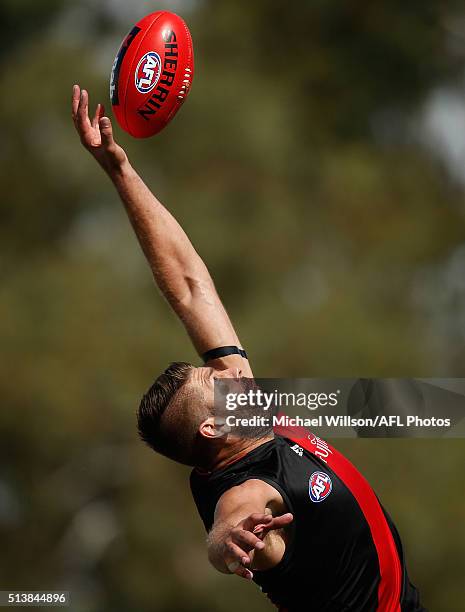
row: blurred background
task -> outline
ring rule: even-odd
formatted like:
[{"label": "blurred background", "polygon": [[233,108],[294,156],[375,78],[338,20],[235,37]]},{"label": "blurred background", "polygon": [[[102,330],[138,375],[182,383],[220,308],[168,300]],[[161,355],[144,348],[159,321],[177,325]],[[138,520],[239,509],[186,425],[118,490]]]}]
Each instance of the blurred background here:
[{"label": "blurred background", "polygon": [[[183,224],[209,266],[259,377],[465,376],[465,11],[463,2],[420,0],[283,3],[272,0],[187,0],[151,2],[116,0],[4,0],[0,3],[1,173],[0,392],[0,589],[69,589],[76,612],[201,612],[264,611],[272,609],[253,584],[216,573],[207,563],[204,532],[188,492],[188,469],[157,456],[136,440],[135,413],[139,398],[169,361],[182,359],[199,362],[178,322],[160,297],[110,183],[78,142],[70,117],[69,98],[74,81],[90,90],[91,102],[108,101],[108,76],[119,44],[134,22],[153,10],[168,9],[182,14],[191,29],[195,47],[196,72],[190,98],[173,123],[159,137],[139,142],[115,129],[117,136],[146,181]],[[464,440],[340,440],[335,443],[367,476],[397,524],[405,543],[410,574],[431,612],[458,612],[465,602]]]}]

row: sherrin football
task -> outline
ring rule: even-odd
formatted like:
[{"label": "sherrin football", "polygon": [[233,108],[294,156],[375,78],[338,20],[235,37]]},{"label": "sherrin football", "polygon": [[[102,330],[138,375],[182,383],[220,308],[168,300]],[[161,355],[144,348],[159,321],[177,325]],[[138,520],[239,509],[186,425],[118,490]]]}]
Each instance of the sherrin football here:
[{"label": "sherrin football", "polygon": [[133,27],[124,40],[115,58],[110,79],[110,95],[113,111],[121,128],[136,138],[147,138],[159,132],[170,122],[186,99],[191,86],[194,72],[193,46],[191,36],[186,24],[179,16],[167,11],[157,11],[146,16]]}]

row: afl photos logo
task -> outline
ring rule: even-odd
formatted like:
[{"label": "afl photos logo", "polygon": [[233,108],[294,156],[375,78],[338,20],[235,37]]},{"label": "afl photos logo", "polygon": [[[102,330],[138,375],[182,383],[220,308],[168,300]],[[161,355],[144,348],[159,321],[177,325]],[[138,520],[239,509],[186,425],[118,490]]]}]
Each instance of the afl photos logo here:
[{"label": "afl photos logo", "polygon": [[151,91],[157,85],[161,71],[161,60],[159,55],[155,52],[152,51],[147,53],[140,59],[135,72],[135,86],[140,93],[145,94]]},{"label": "afl photos logo", "polygon": [[332,483],[331,479],[329,475],[323,472],[319,471],[314,471],[311,475],[309,479],[309,495],[312,502],[318,503],[324,501],[328,497],[332,490]]}]

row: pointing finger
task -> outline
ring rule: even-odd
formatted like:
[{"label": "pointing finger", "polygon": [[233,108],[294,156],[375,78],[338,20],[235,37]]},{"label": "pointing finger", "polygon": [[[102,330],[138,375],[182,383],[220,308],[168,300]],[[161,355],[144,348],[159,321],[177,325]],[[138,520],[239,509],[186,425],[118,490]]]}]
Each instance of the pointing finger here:
[{"label": "pointing finger", "polygon": [[291,513],[287,513],[280,516],[274,517],[271,522],[263,526],[263,531],[269,531],[281,528],[291,523],[294,517]]},{"label": "pointing finger", "polygon": [[252,531],[257,525],[266,524],[266,525],[273,520],[272,516],[268,514],[264,514],[254,513],[245,519],[243,523],[243,529],[248,531]]}]

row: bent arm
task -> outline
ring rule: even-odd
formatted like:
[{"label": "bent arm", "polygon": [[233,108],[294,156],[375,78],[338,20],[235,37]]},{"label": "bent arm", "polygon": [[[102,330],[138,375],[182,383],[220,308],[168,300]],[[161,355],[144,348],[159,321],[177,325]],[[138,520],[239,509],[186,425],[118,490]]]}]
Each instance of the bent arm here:
[{"label": "bent arm", "polygon": [[269,569],[277,565],[284,555],[287,540],[285,528],[293,519],[292,514],[288,513],[281,495],[270,485],[262,481],[253,479],[230,489],[221,497],[216,507],[214,524],[209,534],[207,542],[209,561],[221,573],[233,573],[250,580],[254,575],[250,568],[261,570]]}]

